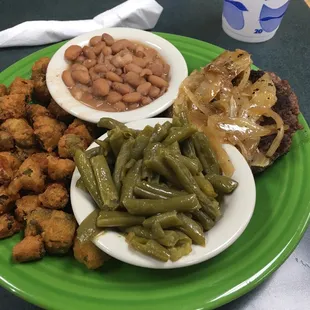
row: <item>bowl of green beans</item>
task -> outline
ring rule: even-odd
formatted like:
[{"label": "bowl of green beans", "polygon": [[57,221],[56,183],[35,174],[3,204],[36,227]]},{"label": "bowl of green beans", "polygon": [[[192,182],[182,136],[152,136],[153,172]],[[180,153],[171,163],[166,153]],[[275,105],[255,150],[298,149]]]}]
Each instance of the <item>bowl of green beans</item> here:
[{"label": "bowl of green beans", "polygon": [[136,121],[125,125],[112,119],[104,118],[97,125],[107,129],[107,133],[94,142],[87,151],[75,150],[74,159],[77,167],[73,175],[71,185],[71,203],[77,221],[80,225],[76,235],[82,242],[92,240],[99,248],[110,256],[129,264],[153,269],[168,269],[184,267],[205,261],[219,254],[235,242],[246,228],[254,211],[256,195],[255,183],[251,170],[241,153],[234,147],[228,144],[223,146],[236,170],[231,178],[221,174],[220,166],[206,136],[191,126],[184,118],[155,118]]}]

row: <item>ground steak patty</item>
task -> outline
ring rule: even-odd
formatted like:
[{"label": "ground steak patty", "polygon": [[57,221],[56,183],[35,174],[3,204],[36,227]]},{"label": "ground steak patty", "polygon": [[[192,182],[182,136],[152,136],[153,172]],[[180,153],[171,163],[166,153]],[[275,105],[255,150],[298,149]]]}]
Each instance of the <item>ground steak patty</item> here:
[{"label": "ground steak patty", "polygon": [[[298,98],[292,90],[287,80],[281,80],[275,73],[269,72],[274,83],[276,87],[276,92],[277,100],[276,104],[271,108],[280,115],[286,125],[288,125],[289,129],[285,131],[285,133],[279,147],[273,156],[272,161],[270,165],[278,158],[288,152],[292,143],[292,138],[294,133],[298,130],[303,128],[298,121],[298,114],[300,113],[299,109]],[[271,136],[262,137],[259,145],[259,149],[264,153],[266,153],[275,137],[275,135],[269,135]],[[263,76],[265,72],[263,71],[256,71],[252,70],[250,75],[250,79],[252,83],[256,82],[259,78]],[[173,113],[172,107],[162,113],[159,117],[172,117]],[[268,167],[260,167],[252,166],[251,168],[254,174],[264,171]],[[269,118],[265,118],[261,124],[265,124],[265,125],[274,123],[273,119]]]},{"label": "ground steak patty", "polygon": [[[276,87],[277,102],[272,108],[275,112],[279,114],[283,120],[285,124],[289,126],[289,130],[286,130],[283,138],[279,147],[275,153],[272,158],[272,162],[289,151],[292,141],[293,134],[298,130],[302,128],[298,121],[299,108],[298,99],[296,95],[292,90],[287,80],[281,80],[275,73],[269,72],[270,75]],[[262,137],[259,146],[260,151],[266,153],[276,135],[269,135],[271,136]],[[250,75],[250,79],[253,84],[255,82],[266,72],[262,71],[256,71],[252,70]],[[261,172],[267,168],[257,167],[252,166],[252,170],[255,174]],[[274,123],[273,119],[268,118],[264,118],[263,124],[272,124]]]}]

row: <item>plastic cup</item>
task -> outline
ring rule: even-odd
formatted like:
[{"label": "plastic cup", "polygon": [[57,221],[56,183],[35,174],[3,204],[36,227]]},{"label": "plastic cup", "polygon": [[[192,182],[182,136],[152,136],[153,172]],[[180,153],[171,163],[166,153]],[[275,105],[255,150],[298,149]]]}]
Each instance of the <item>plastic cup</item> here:
[{"label": "plastic cup", "polygon": [[222,27],[226,34],[237,40],[246,42],[255,43],[267,41],[273,37],[278,29],[289,4],[290,0],[235,0],[224,0],[222,19]]}]

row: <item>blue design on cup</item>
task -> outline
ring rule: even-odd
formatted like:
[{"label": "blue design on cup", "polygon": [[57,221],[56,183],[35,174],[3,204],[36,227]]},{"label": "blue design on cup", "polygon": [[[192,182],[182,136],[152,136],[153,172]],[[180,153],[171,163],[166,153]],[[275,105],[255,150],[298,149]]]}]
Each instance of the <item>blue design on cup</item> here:
[{"label": "blue design on cup", "polygon": [[271,32],[278,28],[287,9],[290,0],[288,0],[285,4],[278,8],[273,9],[269,7],[264,4],[262,7],[259,20],[260,22],[261,28],[266,32]]},{"label": "blue design on cup", "polygon": [[244,19],[243,12],[248,11],[248,10],[244,5],[243,3],[236,1],[228,0],[224,0],[223,15],[228,23],[232,28],[236,30],[240,30],[243,29],[244,25]]}]

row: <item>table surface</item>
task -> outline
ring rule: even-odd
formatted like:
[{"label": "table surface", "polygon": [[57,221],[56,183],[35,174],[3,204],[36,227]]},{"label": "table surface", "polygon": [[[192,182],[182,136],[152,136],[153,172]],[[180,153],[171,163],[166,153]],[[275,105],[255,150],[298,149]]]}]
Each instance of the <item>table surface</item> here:
[{"label": "table surface", "polygon": [[[164,8],[162,15],[154,31],[166,32],[191,37],[212,43],[228,49],[242,48],[252,53],[254,63],[259,67],[275,72],[283,78],[288,80],[298,96],[300,101],[300,108],[308,123],[310,122],[310,107],[308,103],[307,92],[310,88],[310,34],[310,10],[302,0],[292,0],[289,8],[275,37],[266,43],[254,44],[244,43],[233,40],[224,33],[221,28],[221,20],[222,0],[157,0]],[[309,288],[310,278],[310,228],[308,230],[295,250],[283,265],[261,285],[246,295],[222,307],[221,310],[240,309],[257,309],[280,310],[285,309],[296,310],[309,308],[310,300]],[[0,0],[0,31],[25,21],[45,19],[64,20],[88,19],[124,1],[108,0],[103,1],[93,0],[82,1],[78,0],[33,0],[29,1],[19,0]],[[43,46],[0,49],[0,70],[3,70],[20,59],[41,48]],[[38,308],[16,297],[0,287],[0,309],[23,309],[34,310]]]}]

